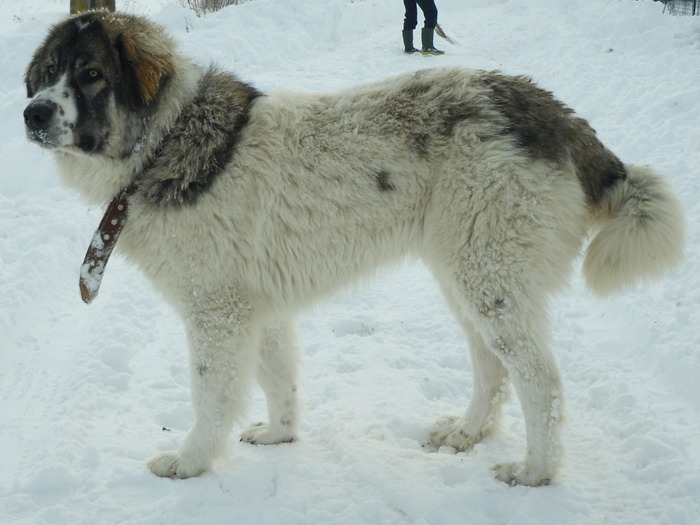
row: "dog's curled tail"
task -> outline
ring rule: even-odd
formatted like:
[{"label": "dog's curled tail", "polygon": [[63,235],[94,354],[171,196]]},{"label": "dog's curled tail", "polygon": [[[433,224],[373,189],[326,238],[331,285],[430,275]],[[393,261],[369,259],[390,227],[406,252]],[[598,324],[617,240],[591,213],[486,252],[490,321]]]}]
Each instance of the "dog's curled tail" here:
[{"label": "dog's curled tail", "polygon": [[627,178],[608,190],[601,201],[595,217],[599,230],[588,246],[583,267],[583,273],[587,286],[597,295],[604,296],[629,287],[640,280],[650,280],[658,277],[665,271],[679,264],[683,258],[685,229],[682,205],[668,182],[649,167],[626,165]]}]

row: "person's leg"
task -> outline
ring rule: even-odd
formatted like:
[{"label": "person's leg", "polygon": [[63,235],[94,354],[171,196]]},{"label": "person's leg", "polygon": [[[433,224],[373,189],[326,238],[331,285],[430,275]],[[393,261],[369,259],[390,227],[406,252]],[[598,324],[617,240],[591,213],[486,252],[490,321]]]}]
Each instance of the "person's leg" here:
[{"label": "person's leg", "polygon": [[412,53],[420,51],[413,46],[413,31],[417,25],[417,7],[416,0],[404,0],[405,14],[402,36],[403,40],[405,53]]},{"label": "person's leg", "polygon": [[405,12],[405,16],[404,21],[403,30],[414,30],[417,25],[417,5],[416,0],[404,0]]},{"label": "person's leg", "polygon": [[444,52],[435,48],[433,44],[435,28],[437,24],[438,11],[433,0],[416,0],[422,11],[425,19],[424,26],[421,32],[422,48],[422,53],[426,55],[439,55],[444,54]]},{"label": "person's leg", "polygon": [[415,0],[420,7],[423,13],[425,21],[424,24],[424,28],[435,28],[437,24],[438,12],[437,8],[435,4],[434,0]]}]

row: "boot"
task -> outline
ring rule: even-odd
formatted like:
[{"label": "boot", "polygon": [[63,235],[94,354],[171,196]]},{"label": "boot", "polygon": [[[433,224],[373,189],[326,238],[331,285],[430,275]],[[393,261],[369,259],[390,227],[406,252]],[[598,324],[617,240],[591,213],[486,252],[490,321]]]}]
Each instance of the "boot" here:
[{"label": "boot", "polygon": [[413,30],[403,30],[402,33],[404,45],[404,52],[408,54],[419,52],[419,50],[413,46]]},{"label": "boot", "polygon": [[422,43],[422,51],[421,51],[423,55],[441,55],[445,52],[435,48],[433,43],[435,28],[423,28],[421,33]]}]

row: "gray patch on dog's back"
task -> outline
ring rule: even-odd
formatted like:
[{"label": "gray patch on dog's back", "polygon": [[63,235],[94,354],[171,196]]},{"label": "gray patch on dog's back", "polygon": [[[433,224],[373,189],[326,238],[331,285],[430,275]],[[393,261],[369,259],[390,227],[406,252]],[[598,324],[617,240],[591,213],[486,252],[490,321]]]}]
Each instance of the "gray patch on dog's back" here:
[{"label": "gray patch on dog's back", "polygon": [[577,176],[589,201],[598,202],[607,188],[626,178],[626,172],[621,161],[600,142],[595,132],[584,119],[575,117],[573,110],[556,100],[551,93],[536,86],[530,80],[523,77],[507,77],[496,74],[490,74],[482,78],[483,84],[488,87],[495,107],[505,118],[506,125],[501,134],[513,136],[517,145],[528,153],[532,158],[560,162],[570,158],[576,167]]},{"label": "gray patch on dog's back", "polygon": [[208,189],[232,157],[241,132],[249,117],[250,106],[254,99],[261,95],[257,90],[229,75],[210,69],[201,79],[197,95],[183,110],[169,133],[165,137],[154,156],[140,183],[142,193],[149,202],[159,206],[191,204]]},{"label": "gray patch on dog's back", "polygon": [[564,158],[568,148],[564,137],[566,128],[571,126],[570,116],[573,112],[555,99],[552,94],[535,86],[529,79],[522,77],[508,77],[496,74],[490,74],[483,77],[482,82],[490,91],[490,97],[495,107],[505,118],[506,126],[502,131],[502,135],[512,135],[518,146],[526,151],[531,157],[556,161]]}]

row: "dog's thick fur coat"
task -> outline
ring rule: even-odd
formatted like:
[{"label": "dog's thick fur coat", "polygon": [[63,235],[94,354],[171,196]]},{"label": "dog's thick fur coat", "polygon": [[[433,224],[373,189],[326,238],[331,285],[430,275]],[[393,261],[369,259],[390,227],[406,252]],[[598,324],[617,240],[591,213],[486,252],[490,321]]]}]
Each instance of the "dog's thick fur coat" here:
[{"label": "dog's thick fur coat", "polygon": [[475,377],[472,401],[463,416],[440,418],[429,438],[432,443],[468,450],[495,428],[507,381],[512,381],[522,405],[527,431],[526,460],[496,466],[499,480],[536,486],[549,483],[557,468],[562,397],[561,381],[550,347],[547,307],[548,296],[563,285],[590,231],[597,232],[587,250],[584,271],[590,289],[602,295],[657,275],[682,260],[683,224],[681,205],[663,178],[648,168],[625,165],[599,142],[593,129],[564,105],[526,79],[481,71],[445,68],[418,72],[324,96],[279,90],[264,95],[228,74],[198,67],[174,52],[172,40],[158,27],[139,17],[95,12],[70,19],[54,27],[26,70],[26,83],[31,102],[24,113],[29,138],[54,152],[63,181],[93,202],[107,203],[123,188],[135,184],[128,219],[117,249],[140,267],[183,317],[189,336],[192,394],[197,420],[180,450],[161,454],[148,464],[156,475],[185,478],[203,473],[222,450],[254,376],[268,396],[269,421],[244,430],[243,441],[265,444],[293,441],[298,432],[297,345],[292,321],[300,308],[390,261],[415,253],[431,268],[457,320],[467,333]]}]

